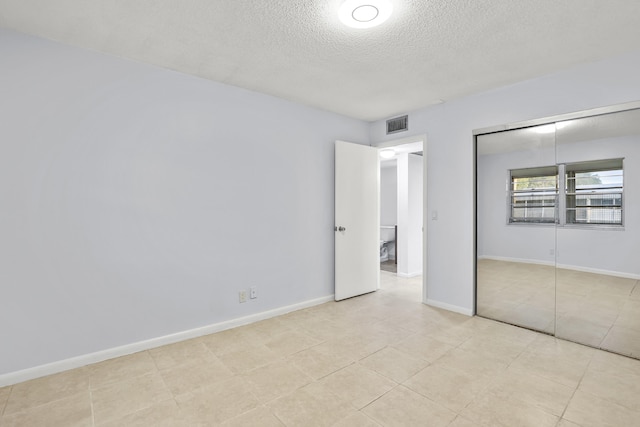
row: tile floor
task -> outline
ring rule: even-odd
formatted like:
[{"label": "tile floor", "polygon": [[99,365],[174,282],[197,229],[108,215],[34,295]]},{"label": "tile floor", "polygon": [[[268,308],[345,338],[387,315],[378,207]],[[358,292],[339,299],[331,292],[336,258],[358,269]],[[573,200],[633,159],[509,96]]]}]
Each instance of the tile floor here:
[{"label": "tile floor", "polygon": [[539,265],[486,259],[478,261],[478,315],[546,332],[571,341],[611,351],[640,359],[640,281],[636,280]]},{"label": "tile floor", "polygon": [[397,271],[397,265],[393,259],[389,259],[389,260],[381,262],[380,265],[380,269],[387,272],[396,273]]},{"label": "tile floor", "polygon": [[457,427],[532,426],[539,427],[640,426],[640,361],[598,350],[478,317],[471,318],[420,304],[420,278],[402,279],[383,271],[381,291],[338,303],[329,303],[239,328],[143,352],[0,389],[0,426],[349,426],[446,426]]}]

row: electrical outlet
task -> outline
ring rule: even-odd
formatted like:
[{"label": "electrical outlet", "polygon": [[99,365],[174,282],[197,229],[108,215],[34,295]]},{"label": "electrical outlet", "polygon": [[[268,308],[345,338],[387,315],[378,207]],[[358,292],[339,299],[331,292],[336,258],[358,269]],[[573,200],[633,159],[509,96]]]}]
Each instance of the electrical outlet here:
[{"label": "electrical outlet", "polygon": [[256,286],[252,286],[250,289],[250,298],[252,299],[256,299],[257,297],[257,288]]},{"label": "electrical outlet", "polygon": [[245,303],[247,300],[247,292],[246,290],[243,290],[239,291],[239,302],[241,303]]}]

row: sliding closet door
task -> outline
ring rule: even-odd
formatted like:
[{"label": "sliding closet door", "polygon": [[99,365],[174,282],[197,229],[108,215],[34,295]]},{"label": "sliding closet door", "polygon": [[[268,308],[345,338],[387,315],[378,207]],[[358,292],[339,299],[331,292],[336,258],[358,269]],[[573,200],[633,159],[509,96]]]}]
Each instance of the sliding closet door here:
[{"label": "sliding closet door", "polygon": [[476,138],[477,162],[477,275],[477,315],[552,334],[555,329],[555,227],[557,220],[558,179],[555,155],[555,125],[547,125],[481,135]]},{"label": "sliding closet door", "polygon": [[558,337],[634,357],[640,358],[640,235],[640,109],[578,119],[558,123],[556,137],[557,160],[561,175],[561,199],[557,232],[557,302],[556,333]]}]

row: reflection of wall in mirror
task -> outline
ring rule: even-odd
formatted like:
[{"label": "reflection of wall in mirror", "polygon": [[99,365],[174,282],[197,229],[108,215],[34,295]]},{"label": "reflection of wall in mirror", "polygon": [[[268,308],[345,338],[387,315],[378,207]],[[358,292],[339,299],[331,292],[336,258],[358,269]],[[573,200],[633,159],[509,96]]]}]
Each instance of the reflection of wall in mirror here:
[{"label": "reflection of wall in mirror", "polygon": [[508,171],[512,169],[541,166],[539,158],[555,158],[539,153],[532,159],[530,151],[478,155],[478,176],[478,257],[551,265],[567,268],[640,279],[640,263],[636,262],[640,243],[640,225],[633,222],[633,218],[639,218],[640,196],[640,136],[629,136],[557,145],[557,163],[568,163],[615,158],[624,158],[624,211],[625,225],[624,229],[596,227],[556,227],[552,225],[529,224],[507,225],[507,205]]}]

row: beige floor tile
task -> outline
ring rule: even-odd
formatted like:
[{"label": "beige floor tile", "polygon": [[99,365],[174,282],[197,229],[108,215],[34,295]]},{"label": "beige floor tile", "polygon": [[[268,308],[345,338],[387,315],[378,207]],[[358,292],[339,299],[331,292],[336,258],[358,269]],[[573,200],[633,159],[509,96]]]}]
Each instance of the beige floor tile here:
[{"label": "beige floor tile", "polygon": [[333,393],[350,403],[356,408],[360,409],[390,390],[398,384],[381,375],[357,363],[351,365],[324,378],[319,382]]},{"label": "beige floor tile", "polygon": [[458,348],[464,350],[475,353],[494,360],[508,364],[517,358],[528,346],[529,342],[518,342],[515,339],[497,334],[481,334],[468,340],[461,344]]},{"label": "beige floor tile", "polygon": [[637,280],[635,284],[633,289],[630,295],[630,298],[633,300],[640,300],[640,280]]},{"label": "beige floor tile", "polygon": [[478,427],[478,423],[474,421],[471,421],[459,415],[458,415],[452,423],[447,426],[448,427]]},{"label": "beige floor tile", "polygon": [[481,317],[472,317],[469,321],[462,324],[450,327],[438,327],[433,330],[423,332],[425,336],[446,344],[452,347],[456,347],[472,337],[485,327],[487,322],[496,323],[491,320],[488,320]]},{"label": "beige floor tile", "polygon": [[597,348],[599,347],[614,322],[606,324],[598,324],[594,323],[589,319],[572,315],[568,315],[557,318],[556,323],[556,337]]},{"label": "beige floor tile", "polygon": [[152,349],[148,351],[155,362],[158,369],[163,370],[171,368],[178,365],[198,361],[201,359],[206,359],[212,354],[202,341],[203,340],[195,339],[185,341]]},{"label": "beige floor tile", "polygon": [[597,364],[593,362],[585,374],[578,388],[582,392],[588,393],[625,407],[640,413],[640,370],[635,368],[635,372],[631,370],[617,368],[613,369],[606,367],[603,369],[598,369]]},{"label": "beige floor tile", "polygon": [[290,355],[307,349],[322,342],[302,332],[291,330],[276,335],[272,337],[265,342],[265,346],[267,347],[279,357],[289,356]]},{"label": "beige floor tile", "polygon": [[283,397],[275,401],[268,405],[276,416],[280,420],[287,426],[295,426],[316,427],[332,426],[356,411],[348,402],[332,393],[319,383],[316,382],[297,390],[293,393]]},{"label": "beige floor tile", "polygon": [[431,365],[403,383],[404,386],[455,412],[457,413],[461,411],[481,393],[491,385],[492,381],[492,376],[452,369],[442,366],[435,366]]},{"label": "beige floor tile", "polygon": [[368,341],[382,342],[386,345],[392,345],[414,334],[414,332],[399,326],[391,322],[381,321],[355,328],[353,333],[359,337],[363,338]]},{"label": "beige floor tile", "polygon": [[212,386],[199,389],[195,392],[187,393],[176,398],[177,403],[185,418],[193,425],[205,425],[218,424],[248,412],[258,407],[259,403],[251,392],[252,387],[244,378],[237,376]]},{"label": "beige floor tile", "polygon": [[1,427],[36,427],[40,426],[53,427],[90,427],[93,425],[90,394],[88,390],[71,396],[20,412],[9,414],[5,414],[0,420]]},{"label": "beige floor tile", "polygon": [[324,352],[317,347],[314,347],[297,353],[287,358],[291,363],[307,375],[315,380],[322,378],[345,367],[354,362],[354,359],[337,354]]},{"label": "beige floor tile", "polygon": [[429,425],[431,427],[447,426],[455,419],[456,415],[455,413],[420,395],[402,386],[398,386],[363,409],[364,413],[382,425],[390,427],[396,426],[400,427]]},{"label": "beige floor tile", "polygon": [[635,427],[640,426],[640,412],[633,411],[629,409],[609,401],[578,390],[577,390],[562,417],[581,426],[586,427],[617,427],[621,426],[630,427]]},{"label": "beige floor tile", "polygon": [[638,360],[604,351],[594,351],[593,356],[587,370],[600,372],[611,375],[617,375],[624,376],[628,375],[635,376],[640,376],[640,363]]},{"label": "beige floor tile", "polygon": [[312,347],[326,354],[330,354],[350,359],[350,360],[355,361],[362,359],[380,350],[386,346],[385,342],[380,340],[368,340],[356,335],[345,335],[324,342],[319,345]]},{"label": "beige floor tile", "polygon": [[496,378],[492,385],[488,388],[487,392],[490,392],[503,399],[510,398],[517,399],[521,401],[534,406],[556,416],[561,416],[576,389],[545,378],[515,369],[509,369]]},{"label": "beige floor tile", "polygon": [[294,365],[285,360],[281,360],[256,369],[245,374],[247,381],[253,385],[252,392],[261,403],[267,403],[282,396],[290,393],[303,386],[308,384],[314,380],[305,374]]},{"label": "beige floor tile", "polygon": [[275,317],[237,328],[240,335],[244,338],[253,342],[265,343],[274,337],[292,329],[292,325],[287,322],[282,320],[278,317]]},{"label": "beige floor tile", "polygon": [[326,341],[345,334],[345,326],[328,319],[317,316],[313,316],[312,318],[305,319],[298,323],[299,327],[308,335],[320,341]]},{"label": "beige floor tile", "polygon": [[93,389],[101,387],[113,382],[117,382],[139,376],[157,372],[157,368],[153,359],[147,351],[137,353],[112,359],[89,366],[90,384]]},{"label": "beige floor tile", "polygon": [[429,362],[433,362],[454,348],[453,346],[433,338],[427,334],[417,333],[393,345],[393,347],[406,354],[412,357]]},{"label": "beige floor tile", "polygon": [[279,319],[286,324],[293,325],[300,327],[302,323],[309,321],[322,319],[324,318],[306,308],[290,312],[279,316]]},{"label": "beige floor tile", "polygon": [[148,426],[161,427],[188,427],[193,426],[184,417],[176,402],[172,399],[155,404],[147,408],[103,424],[96,424],[96,426],[103,427],[144,427]]},{"label": "beige floor tile", "polygon": [[576,388],[583,375],[587,368],[589,361],[565,358],[546,353],[538,353],[532,352],[530,348],[518,357],[509,367],[510,371],[512,369],[525,372],[543,377],[552,381],[557,382],[572,388]]},{"label": "beige floor tile", "polygon": [[247,339],[239,332],[238,328],[234,328],[200,337],[198,340],[205,344],[210,351],[216,355],[219,356],[230,353],[241,351],[254,346],[257,343],[253,343],[248,339]]},{"label": "beige floor tile", "polygon": [[270,349],[263,344],[254,344],[243,349],[218,355],[218,357],[225,365],[229,369],[235,373],[244,373],[262,366],[264,366],[277,360],[278,356]]},{"label": "beige floor tile", "polygon": [[534,330],[549,333],[554,333],[555,329],[555,319],[556,313],[552,308],[554,304],[548,304],[543,308],[532,305],[528,299],[522,305],[516,306],[514,310],[508,314],[504,320],[512,324],[517,325]]},{"label": "beige floor tile", "polygon": [[572,422],[562,418],[556,427],[583,427],[578,424]]},{"label": "beige floor tile", "polygon": [[465,324],[472,318],[469,316],[442,309],[433,307],[425,306],[425,311],[433,322],[437,324],[441,327],[454,326],[459,326]]},{"label": "beige floor tile", "polygon": [[160,374],[168,388],[174,396],[208,386],[232,377],[234,374],[217,357],[210,353],[206,353],[199,360],[174,366],[170,369],[160,371]]},{"label": "beige floor tile", "polygon": [[515,426],[524,427],[555,427],[559,420],[558,417],[542,410],[533,405],[508,397],[501,397],[491,393],[484,393],[472,402],[460,413],[464,418],[475,421],[478,425],[490,427],[511,427]]},{"label": "beige floor tile", "polygon": [[153,373],[109,384],[105,386],[92,391],[92,398],[94,414],[94,419],[96,424],[105,423],[147,408],[163,401],[172,399],[172,395],[159,374]]},{"label": "beige floor tile", "polygon": [[0,417],[3,415],[5,408],[6,403],[10,395],[12,387],[11,386],[7,386],[5,387],[1,387],[0,390]]},{"label": "beige floor tile", "polygon": [[[89,392],[89,381],[87,369],[80,368],[20,383],[13,386],[10,397],[6,394],[5,399],[8,397],[4,411],[5,415],[15,413],[84,392]],[[4,399],[0,398],[0,406],[4,406]]]},{"label": "beige floor tile", "polygon": [[333,425],[332,427],[381,427],[381,425],[373,420],[369,417],[360,411],[351,414]]},{"label": "beige floor tile", "polygon": [[640,301],[628,300],[623,309],[620,313],[613,326],[619,326],[627,328],[636,330],[640,330]]},{"label": "beige floor tile", "polygon": [[360,361],[360,364],[398,383],[405,381],[427,366],[430,363],[423,359],[418,359],[408,355],[392,347],[386,347],[381,350]]},{"label": "beige floor tile", "polygon": [[494,358],[487,357],[481,354],[471,351],[455,348],[444,355],[432,363],[432,366],[443,366],[451,369],[458,370],[472,374],[487,375],[495,375],[503,371],[508,367],[508,363]]},{"label": "beige floor tile", "polygon": [[566,310],[566,314],[560,315],[556,321],[557,322],[566,318],[572,321],[592,324],[604,327],[611,327],[619,316],[620,312],[620,308],[611,308],[598,306],[598,299],[591,300],[586,297],[576,310]]},{"label": "beige floor tile", "polygon": [[253,427],[257,426],[264,427],[284,427],[284,425],[268,408],[261,406],[236,417],[231,419],[223,423],[222,426],[229,427]]},{"label": "beige floor tile", "polygon": [[613,326],[608,332],[601,344],[601,348],[617,353],[636,358],[640,358],[640,329],[631,329],[619,326]]},{"label": "beige floor tile", "polygon": [[552,336],[538,334],[527,350],[528,352],[565,361],[576,363],[582,366],[587,366],[591,360],[595,353],[599,353],[594,349],[587,346],[556,338]]}]

